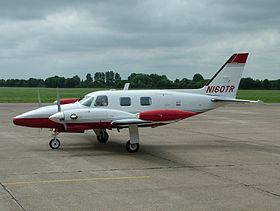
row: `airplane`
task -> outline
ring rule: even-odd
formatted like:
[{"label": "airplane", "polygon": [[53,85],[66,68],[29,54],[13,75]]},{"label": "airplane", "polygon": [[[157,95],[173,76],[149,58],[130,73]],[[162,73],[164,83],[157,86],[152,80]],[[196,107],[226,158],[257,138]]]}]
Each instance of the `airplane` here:
[{"label": "airplane", "polygon": [[49,143],[50,148],[57,149],[60,147],[60,141],[57,137],[59,133],[63,132],[72,133],[83,133],[88,130],[93,130],[97,136],[97,140],[101,143],[106,143],[109,138],[107,130],[128,128],[130,138],[126,144],[126,150],[131,153],[136,153],[139,149],[139,127],[156,127],[165,125],[198,115],[216,108],[232,103],[257,103],[262,101],[257,101],[236,99],[236,95],[245,64],[249,53],[234,53],[208,82],[205,86],[199,89],[152,90],[128,90],[128,83],[123,90],[96,91],[88,94],[82,99],[74,98],[59,99],[59,94],[55,105],[44,106],[17,116],[13,118],[13,123],[16,125],[37,128],[50,128],[53,132],[52,138]]}]

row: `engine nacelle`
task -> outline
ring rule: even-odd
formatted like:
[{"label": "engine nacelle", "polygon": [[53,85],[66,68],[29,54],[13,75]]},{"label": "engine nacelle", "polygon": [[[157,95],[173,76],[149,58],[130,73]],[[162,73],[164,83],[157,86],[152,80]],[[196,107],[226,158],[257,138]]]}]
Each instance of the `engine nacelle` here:
[{"label": "engine nacelle", "polygon": [[196,112],[192,112],[188,111],[171,109],[163,109],[159,110],[152,110],[141,112],[137,114],[137,117],[142,120],[153,121],[173,121],[182,119],[187,118],[193,116],[197,114]]},{"label": "engine nacelle", "polygon": [[132,114],[127,112],[116,110],[110,109],[88,108],[86,109],[76,109],[59,112],[49,117],[49,119],[53,121],[54,122],[62,124],[67,132],[82,132],[85,130],[93,129],[98,128],[109,128],[113,127],[111,123],[113,120],[129,118],[135,118],[135,115]]},{"label": "engine nacelle", "polygon": [[[60,103],[61,105],[66,104],[74,103],[80,100],[78,99],[80,98],[62,98],[64,99],[60,99]],[[53,104],[57,104],[57,100],[53,102],[55,103]]]}]

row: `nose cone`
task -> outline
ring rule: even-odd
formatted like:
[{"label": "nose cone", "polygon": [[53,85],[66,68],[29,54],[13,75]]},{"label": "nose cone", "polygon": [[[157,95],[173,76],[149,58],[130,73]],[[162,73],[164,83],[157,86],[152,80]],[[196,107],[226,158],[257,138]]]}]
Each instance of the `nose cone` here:
[{"label": "nose cone", "polygon": [[59,123],[60,123],[65,120],[65,116],[63,112],[60,112],[56,113],[50,116],[49,119],[54,122]]},{"label": "nose cone", "polygon": [[24,126],[25,124],[24,119],[19,117],[20,116],[17,116],[13,118],[13,123],[16,125]]},{"label": "nose cone", "polygon": [[32,114],[32,110],[31,112],[27,112],[19,115],[13,118],[13,122],[15,125],[24,126],[28,126],[29,122],[28,120],[33,117]]},{"label": "nose cone", "polygon": [[13,122],[15,125],[24,126],[28,126],[34,122],[34,118],[36,118],[37,110],[31,110],[33,111],[26,112],[17,116],[13,118]]}]

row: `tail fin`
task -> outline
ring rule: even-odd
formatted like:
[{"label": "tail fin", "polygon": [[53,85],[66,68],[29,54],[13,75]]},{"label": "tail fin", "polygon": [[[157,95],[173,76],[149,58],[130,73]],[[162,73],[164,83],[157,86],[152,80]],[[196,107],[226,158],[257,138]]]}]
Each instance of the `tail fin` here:
[{"label": "tail fin", "polygon": [[235,98],[241,78],[243,71],[248,55],[248,53],[236,53],[231,56],[228,60],[209,81],[201,90],[203,94],[217,96],[233,98]]}]

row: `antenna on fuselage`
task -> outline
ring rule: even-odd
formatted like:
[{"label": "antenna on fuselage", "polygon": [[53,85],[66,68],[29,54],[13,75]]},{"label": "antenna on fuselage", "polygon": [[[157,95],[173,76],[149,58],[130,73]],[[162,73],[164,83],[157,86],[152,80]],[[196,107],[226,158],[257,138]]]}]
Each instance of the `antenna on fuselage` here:
[{"label": "antenna on fuselage", "polygon": [[130,85],[130,83],[125,83],[125,85],[123,89],[124,90],[128,90]]}]

